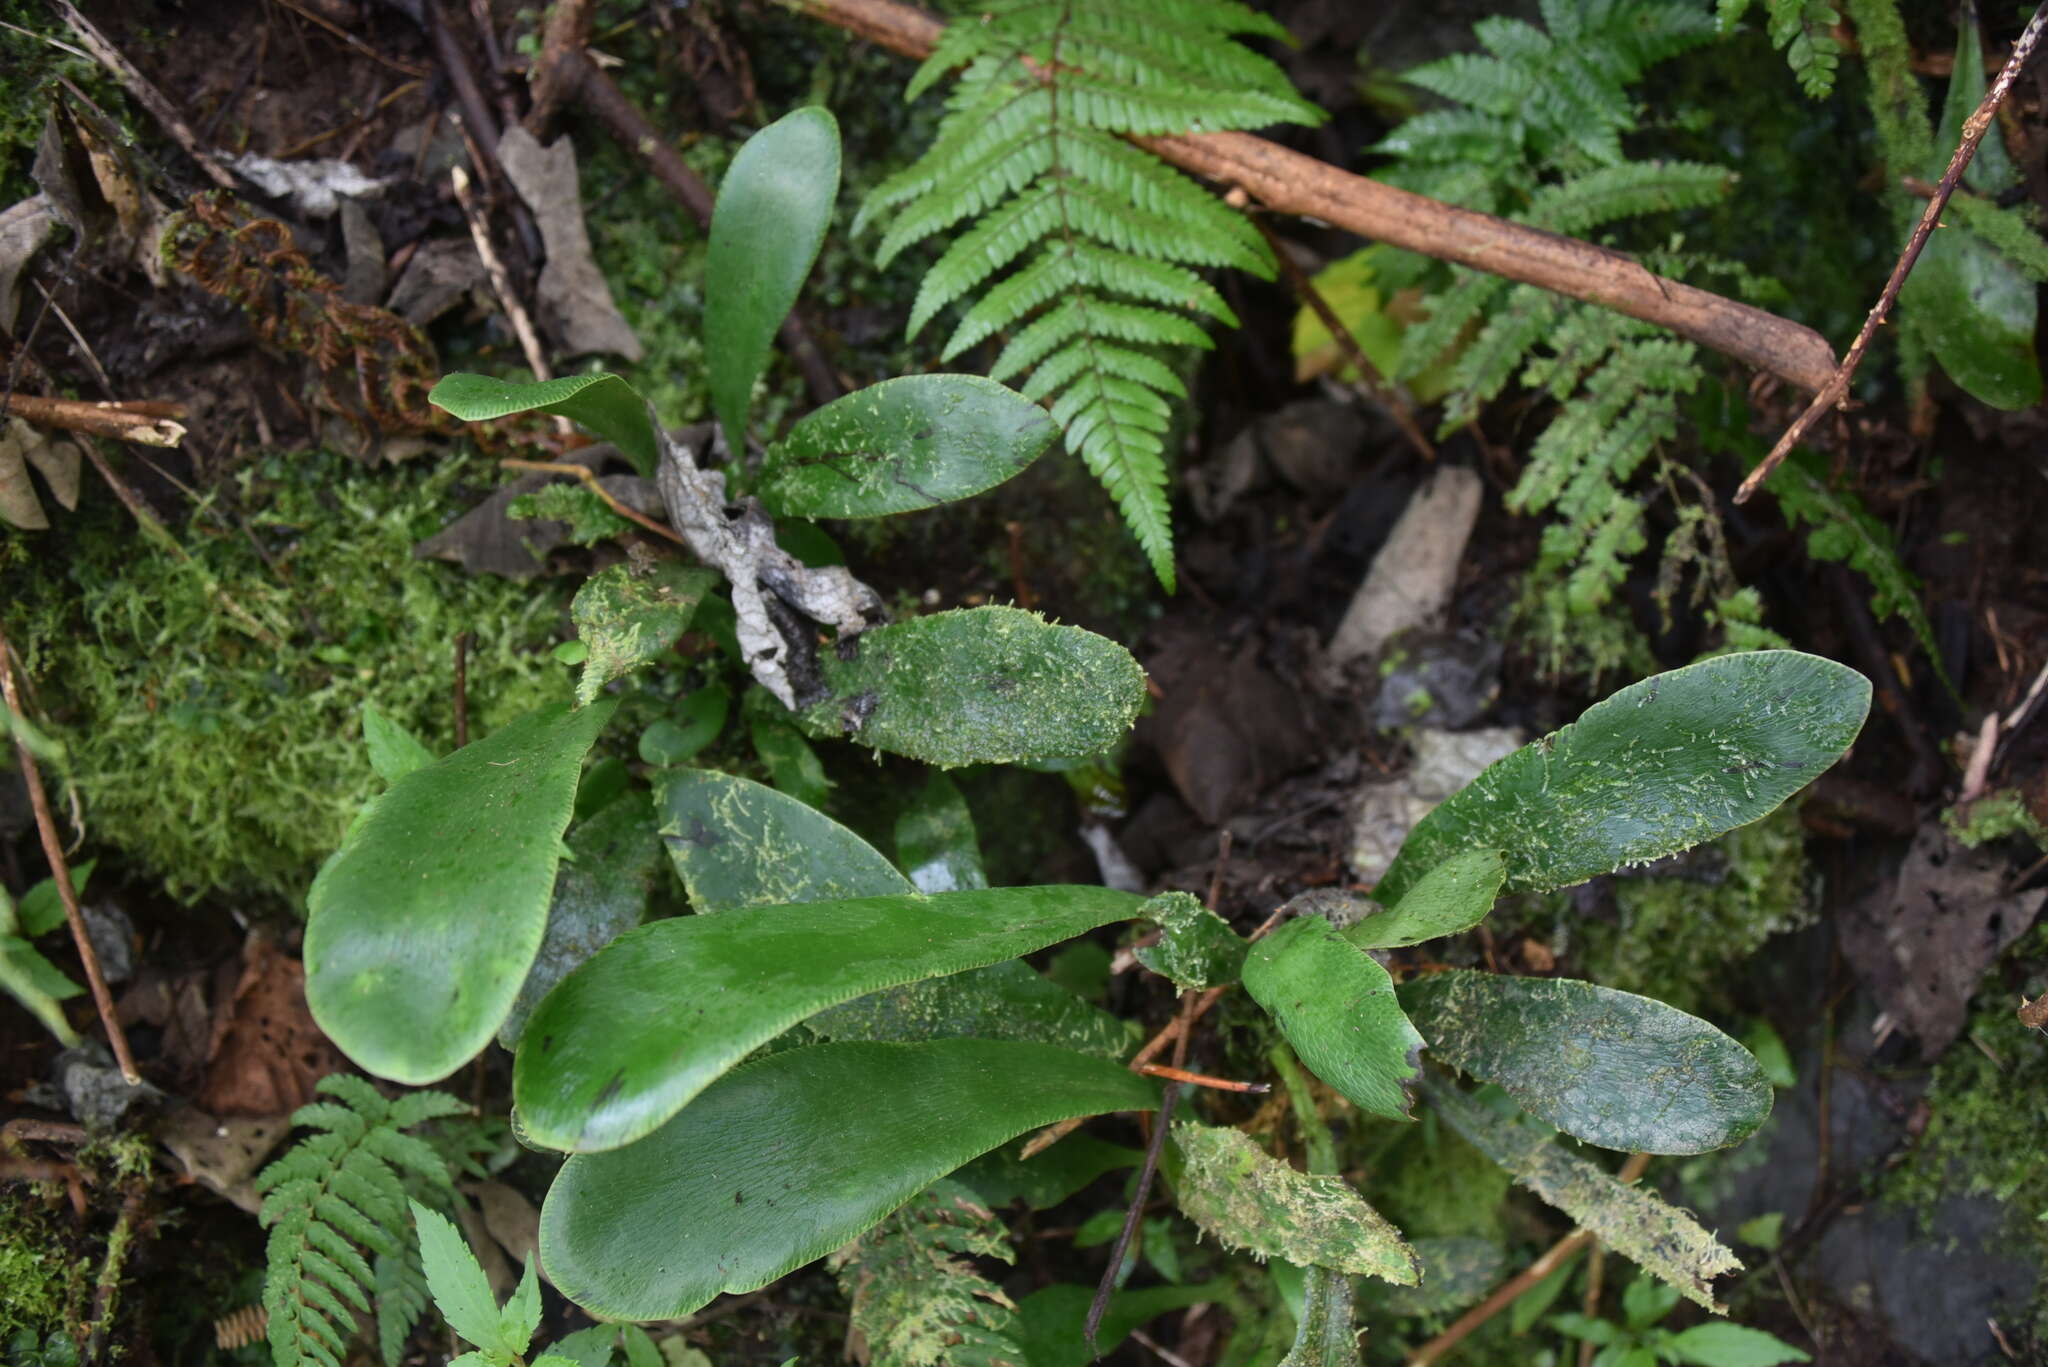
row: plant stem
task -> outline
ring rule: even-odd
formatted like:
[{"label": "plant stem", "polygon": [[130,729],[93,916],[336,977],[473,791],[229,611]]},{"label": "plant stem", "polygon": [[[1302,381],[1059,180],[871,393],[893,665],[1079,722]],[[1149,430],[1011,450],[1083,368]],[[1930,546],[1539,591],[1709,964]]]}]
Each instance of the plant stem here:
[{"label": "plant stem", "polygon": [[[142,1081],[121,1025],[80,908],[79,901],[34,754],[22,739],[15,737],[16,750],[45,856],[48,861],[99,1015],[124,1081],[133,1087]],[[4,628],[0,625],[0,695],[11,713],[24,716],[12,667],[12,653]]]}]

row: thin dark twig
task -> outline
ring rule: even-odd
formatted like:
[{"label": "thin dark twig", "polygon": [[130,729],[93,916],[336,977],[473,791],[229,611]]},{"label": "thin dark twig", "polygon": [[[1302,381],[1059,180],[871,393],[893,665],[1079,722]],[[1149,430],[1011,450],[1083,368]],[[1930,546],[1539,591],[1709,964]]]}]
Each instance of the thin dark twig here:
[{"label": "thin dark twig", "polygon": [[[1085,1335],[1092,1350],[1099,1356],[1096,1341],[1099,1326],[1115,1288],[1118,1275],[1145,1208],[1179,1094],[1180,1084],[1168,1080],[1163,1087],[1161,1105],[1148,1143],[1146,1156],[1124,1224],[1091,1304],[1085,1324]],[[1189,994],[1179,1013],[1183,1026],[1174,1044],[1173,1065],[1176,1070],[1186,1062],[1197,998]]]},{"label": "thin dark twig", "polygon": [[454,738],[456,749],[464,748],[468,743],[467,666],[467,659],[472,633],[466,629],[458,633],[454,647],[453,712]]},{"label": "thin dark twig", "polygon": [[[132,1086],[142,1082],[82,914],[76,889],[42,781],[36,758],[26,742],[15,735],[16,753],[43,849],[97,1008],[123,1079]],[[11,650],[4,628],[0,626],[0,694],[11,713],[24,716],[11,663]]]},{"label": "thin dark twig", "polygon": [[2048,23],[2048,0],[2042,0],[1977,109],[1965,120],[1961,140],[1871,312],[1832,377],[1736,492],[1733,502],[1740,504],[1750,498],[1825,411],[1841,403],[1878,327],[1885,321],[1901,290],[1971,160]]},{"label": "thin dark twig", "polygon": [[1294,261],[1281,238],[1258,212],[1246,215],[1263,236],[1289,285],[1322,323],[1359,376],[1363,389],[1388,412],[1409,443],[1425,460],[1434,461],[1438,452],[1415,422],[1411,410],[1397,389],[1368,357],[1348,325],[1334,311],[1310,276]]}]

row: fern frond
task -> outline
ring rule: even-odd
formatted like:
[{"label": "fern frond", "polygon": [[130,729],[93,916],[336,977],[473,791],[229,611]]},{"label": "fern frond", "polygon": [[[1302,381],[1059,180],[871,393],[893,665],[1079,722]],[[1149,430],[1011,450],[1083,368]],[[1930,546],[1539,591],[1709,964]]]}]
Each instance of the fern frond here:
[{"label": "fern frond", "polygon": [[987,1257],[1014,1262],[1004,1224],[960,1184],[941,1180],[857,1240],[832,1255],[829,1263],[850,1303],[852,1330],[867,1347],[862,1357],[874,1367],[1020,1367],[1025,1357],[1013,1334],[1016,1307],[1000,1288],[979,1274],[970,1259]]},{"label": "fern frond", "polygon": [[877,253],[884,263],[913,244],[971,222],[926,275],[911,313],[908,334],[916,336],[947,308],[971,300],[941,350],[949,360],[1001,333],[1011,334],[991,373],[1050,405],[1067,443],[1109,491],[1163,584],[1173,583],[1164,437],[1185,386],[1158,352],[1210,345],[1197,316],[1235,326],[1236,315],[1197,269],[1230,266],[1271,278],[1274,264],[1259,232],[1190,178],[1127,142],[1124,137],[1319,121],[1322,113],[1295,93],[1277,64],[1233,41],[1238,35],[1285,36],[1273,20],[1231,0],[988,0],[975,18],[955,21],[912,84],[926,89],[943,67],[960,72],[937,137],[913,165],[886,180],[863,207],[859,222],[889,220]]},{"label": "fern frond", "polygon": [[1528,350],[1548,333],[1565,304],[1559,296],[1531,285],[1517,285],[1472,343],[1461,354],[1451,376],[1456,392],[1444,418],[1445,426],[1459,426],[1476,416],[1477,409],[1498,394],[1520,365]]},{"label": "fern frond", "polygon": [[1651,161],[1601,167],[1540,188],[1532,197],[1526,215],[1527,221],[1555,232],[1577,235],[1630,217],[1707,206],[1724,197],[1736,177],[1725,168],[1704,163]]},{"label": "fern frond", "polygon": [[[386,1260],[401,1260],[410,1244],[406,1173],[425,1186],[447,1191],[451,1180],[434,1149],[401,1128],[465,1109],[453,1097],[420,1091],[391,1104],[364,1079],[338,1074],[320,1080],[317,1090],[336,1100],[311,1102],[294,1113],[294,1124],[315,1130],[258,1174],[253,1185],[265,1196],[258,1217],[270,1230],[263,1304],[268,1314],[268,1333],[275,1367],[339,1367],[357,1314],[379,1306]],[[425,1304],[423,1286],[406,1322],[408,1326]],[[379,1256],[377,1269],[363,1253],[366,1248]]]},{"label": "fern frond", "polygon": [[374,1269],[374,1292],[379,1350],[386,1367],[401,1367],[406,1342],[413,1328],[426,1310],[429,1294],[416,1243],[408,1243],[400,1257],[378,1256]]}]

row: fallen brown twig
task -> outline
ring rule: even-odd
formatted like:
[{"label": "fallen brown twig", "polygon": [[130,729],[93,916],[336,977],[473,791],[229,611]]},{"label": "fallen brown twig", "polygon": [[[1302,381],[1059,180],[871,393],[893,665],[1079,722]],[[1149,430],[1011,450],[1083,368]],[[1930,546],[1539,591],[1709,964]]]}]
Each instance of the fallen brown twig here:
[{"label": "fallen brown twig", "polygon": [[18,394],[0,399],[0,414],[11,413],[35,424],[157,447],[175,447],[183,440],[187,430],[178,420],[186,414],[182,404],[150,401],[98,402]]},{"label": "fallen brown twig", "polygon": [[[1312,217],[1372,239],[1584,300],[1660,326],[1806,388],[1817,389],[1827,383],[1836,359],[1826,340],[1809,328],[1760,309],[1655,274],[1626,256],[1596,245],[1429,199],[1340,169],[1246,133],[1208,133],[1130,139],[1184,170],[1236,187],[1275,211]],[[944,29],[939,19],[896,0],[781,0],[801,12],[908,56],[926,58]]]},{"label": "fallen brown twig", "polygon": [[1789,427],[1758,466],[1744,480],[1733,498],[1738,505],[1751,497],[1825,411],[1840,405],[1878,327],[1883,324],[1972,158],[2048,22],[2048,0],[2042,1],[1976,110],[1966,119],[1959,143],[1872,310],[1845,356],[1802,414]]},{"label": "fallen brown twig", "polygon": [[[15,748],[39,835],[98,1013],[124,1080],[131,1086],[142,1082],[81,912],[76,890],[35,757],[27,743],[16,736]],[[23,713],[12,665],[12,655],[4,627],[0,625],[0,697],[15,716]]]},{"label": "fallen brown twig", "polygon": [[69,0],[53,0],[54,9],[97,62],[108,70],[129,94],[139,102],[217,186],[232,191],[237,189],[237,183],[229,171],[207,151],[170,102]]}]

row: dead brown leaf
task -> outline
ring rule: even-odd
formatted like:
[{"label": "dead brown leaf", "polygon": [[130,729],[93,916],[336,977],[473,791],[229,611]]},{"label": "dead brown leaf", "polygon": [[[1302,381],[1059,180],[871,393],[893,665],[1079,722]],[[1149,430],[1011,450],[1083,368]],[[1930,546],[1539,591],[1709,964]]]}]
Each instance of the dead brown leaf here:
[{"label": "dead brown leaf", "polygon": [[2048,897],[2048,889],[2006,895],[2007,862],[1988,850],[1972,850],[1954,841],[1936,821],[1923,826],[1892,884],[1880,888],[1847,910],[1838,929],[1842,952],[1885,1011],[1919,1041],[1923,1058],[1931,1060],[1946,1050],[1963,1030],[1971,993],[1997,956],[2031,926]]},{"label": "dead brown leaf", "polygon": [[303,966],[261,932],[252,932],[244,947],[242,971],[231,998],[216,1009],[213,1040],[205,1080],[195,1100],[200,1107],[219,1116],[264,1116],[290,1112],[310,1099],[317,1079],[348,1066],[311,1018],[305,999]]}]

